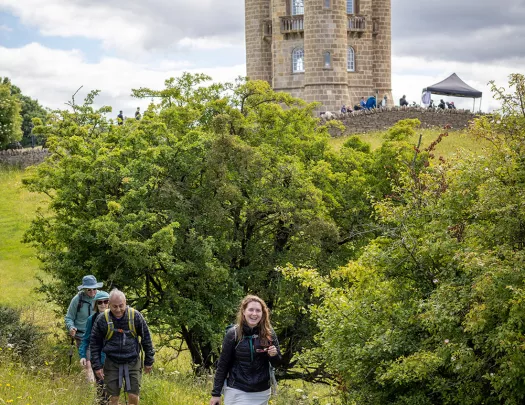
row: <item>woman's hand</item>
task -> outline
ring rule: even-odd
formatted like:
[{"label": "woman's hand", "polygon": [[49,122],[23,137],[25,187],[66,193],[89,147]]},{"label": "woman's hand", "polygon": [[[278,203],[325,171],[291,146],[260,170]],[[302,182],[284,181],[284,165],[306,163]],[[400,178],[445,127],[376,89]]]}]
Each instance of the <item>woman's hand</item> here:
[{"label": "woman's hand", "polygon": [[86,358],[81,358],[80,360],[80,364],[82,367],[86,367],[87,366],[87,362]]},{"label": "woman's hand", "polygon": [[277,355],[278,353],[276,346],[273,345],[268,348],[268,353],[270,357],[273,357]]},{"label": "woman's hand", "polygon": [[210,401],[209,405],[220,405],[221,398],[219,397],[212,397]]}]

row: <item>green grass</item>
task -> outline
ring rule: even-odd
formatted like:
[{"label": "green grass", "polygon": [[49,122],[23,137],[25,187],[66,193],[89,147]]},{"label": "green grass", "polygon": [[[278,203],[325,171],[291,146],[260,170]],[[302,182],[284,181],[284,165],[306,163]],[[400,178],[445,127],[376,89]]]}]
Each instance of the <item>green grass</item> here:
[{"label": "green grass", "polygon": [[[477,138],[465,131],[450,131],[448,137],[443,138],[442,142],[437,145],[435,153],[436,157],[441,156],[446,158],[450,158],[456,155],[461,150],[472,152],[480,151],[487,143]],[[422,136],[422,149],[431,144],[438,136],[438,135],[445,131],[434,129],[417,130],[417,134],[409,138],[409,142],[415,145],[418,144],[420,133]],[[362,141],[371,145],[372,150],[379,148],[383,142],[385,132],[374,132],[370,133],[357,135]],[[335,150],[339,150],[345,142],[350,136],[342,136],[344,137],[332,138],[329,142]]]},{"label": "green grass", "polygon": [[0,286],[3,294],[0,294],[0,302],[14,306],[20,307],[35,301],[37,297],[33,290],[38,284],[35,277],[38,273],[39,264],[35,254],[35,249],[26,244],[22,243],[23,236],[35,214],[36,208],[43,205],[45,199],[40,195],[31,193],[22,187],[23,172],[19,170],[0,169]]}]

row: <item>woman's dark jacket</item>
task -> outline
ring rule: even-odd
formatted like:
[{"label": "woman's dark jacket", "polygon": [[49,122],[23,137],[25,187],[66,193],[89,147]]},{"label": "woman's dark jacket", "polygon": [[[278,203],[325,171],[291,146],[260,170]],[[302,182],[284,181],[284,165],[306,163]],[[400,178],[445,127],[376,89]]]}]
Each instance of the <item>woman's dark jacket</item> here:
[{"label": "woman's dark jacket", "polygon": [[[140,346],[137,338],[132,337],[129,330],[128,317],[130,312],[128,306],[124,315],[121,319],[116,319],[110,311],[109,314],[110,321],[113,321],[115,330],[110,340],[105,339],[108,329],[108,324],[103,314],[97,318],[92,330],[90,338],[90,344],[92,368],[96,370],[104,368],[100,358],[100,353],[105,353],[108,358],[115,363],[119,364],[132,363],[138,359],[140,354]],[[145,366],[151,366],[154,361],[154,350],[149,330],[145,320],[139,311],[135,311],[134,321],[137,337],[141,338],[141,344],[145,354],[144,363]],[[125,333],[118,332],[119,329]]]},{"label": "woman's dark jacket", "polygon": [[271,385],[270,376],[270,365],[275,366],[279,365],[281,361],[281,355],[277,337],[272,328],[271,333],[271,344],[277,347],[278,354],[271,358],[267,352],[259,353],[255,351],[260,345],[259,331],[258,327],[251,328],[244,324],[243,329],[244,336],[242,340],[236,341],[236,331],[237,327],[233,327],[228,330],[224,338],[220,357],[217,365],[212,396],[219,397],[221,394],[225,379],[227,382],[227,386],[233,388],[246,392],[260,392],[269,389]]}]

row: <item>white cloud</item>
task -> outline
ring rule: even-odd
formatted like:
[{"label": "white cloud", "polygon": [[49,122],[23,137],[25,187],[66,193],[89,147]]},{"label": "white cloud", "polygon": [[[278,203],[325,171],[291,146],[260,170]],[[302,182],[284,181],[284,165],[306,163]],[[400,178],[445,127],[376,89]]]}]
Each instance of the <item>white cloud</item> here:
[{"label": "white cloud", "polygon": [[214,45],[221,45],[221,38],[227,38],[227,43],[232,42],[242,45],[244,20],[242,0],[228,0],[228,7],[224,7],[224,3],[208,0],[151,0],[147,2],[135,0],[127,0],[126,2],[89,0],[0,0],[0,7],[10,11],[21,20],[23,24],[36,28],[42,35],[61,37],[82,37],[101,41],[105,50],[115,50],[122,55],[133,56],[144,56],[145,52],[152,50],[162,50],[176,47],[182,39],[182,45],[197,41],[198,49],[206,49],[202,46],[207,39],[213,38]]},{"label": "white cloud", "polygon": [[16,50],[0,46],[0,59],[3,63],[0,67],[0,77],[7,76],[27,95],[40,101],[42,105],[52,108],[64,108],[64,103],[70,100],[74,92],[83,85],[77,99],[85,97],[88,91],[98,89],[102,91],[96,105],[111,105],[114,112],[123,109],[126,116],[132,116],[136,106],[146,107],[150,100],[137,100],[130,96],[132,88],[147,87],[162,89],[167,78],[179,76],[183,71],[207,73],[216,81],[233,81],[237,76],[245,74],[245,65],[240,65],[220,68],[198,69],[187,61],[177,62],[162,60],[150,65],[134,63],[125,59],[113,58],[103,58],[97,63],[88,63],[81,52],[76,50],[68,51],[50,49],[36,43],[32,43]]},{"label": "white cloud", "polygon": [[8,32],[12,32],[13,31],[12,28],[4,24],[0,25],[0,31]]}]

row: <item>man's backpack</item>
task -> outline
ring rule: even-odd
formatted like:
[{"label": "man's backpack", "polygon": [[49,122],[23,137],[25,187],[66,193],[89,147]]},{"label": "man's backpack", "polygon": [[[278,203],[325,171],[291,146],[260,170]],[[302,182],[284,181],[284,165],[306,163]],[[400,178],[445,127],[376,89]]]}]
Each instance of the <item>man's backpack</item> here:
[{"label": "man's backpack", "polygon": [[[104,312],[104,316],[108,326],[105,338],[106,341],[111,339],[115,331],[122,333],[126,333],[126,331],[119,329],[115,329],[113,321],[111,321],[109,316],[110,312],[110,309],[106,309]],[[128,313],[128,321],[129,333],[133,336],[131,337],[137,338],[137,334],[135,326],[135,309],[129,306],[127,307]]]}]

